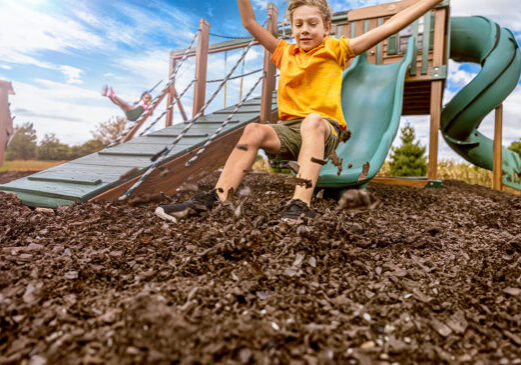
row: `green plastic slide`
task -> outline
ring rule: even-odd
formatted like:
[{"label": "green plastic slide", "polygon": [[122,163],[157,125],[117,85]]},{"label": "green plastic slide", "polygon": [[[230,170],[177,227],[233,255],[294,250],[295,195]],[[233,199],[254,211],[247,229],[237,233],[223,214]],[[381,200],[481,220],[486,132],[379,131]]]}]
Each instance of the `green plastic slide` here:
[{"label": "green plastic slide", "polygon": [[[493,169],[493,141],[480,133],[477,129],[486,115],[493,110],[514,90],[518,83],[521,70],[521,54],[514,36],[510,30],[504,28],[484,17],[452,17],[451,22],[451,58],[459,62],[471,62],[480,64],[482,68],[475,78],[460,91],[442,110],[441,127],[442,135],[449,146],[470,163],[489,170]],[[521,160],[516,153],[503,147],[502,156],[503,184],[521,190],[520,176],[521,170]]]},{"label": "green plastic slide", "polygon": [[344,71],[342,89],[342,106],[348,128],[352,133],[352,138],[345,143],[340,143],[336,151],[338,156],[343,159],[341,175],[337,174],[338,168],[330,162],[321,169],[320,175],[317,186],[327,188],[340,188],[362,186],[375,176],[381,167],[386,157],[398,130],[402,109],[405,75],[414,57],[415,37],[410,37],[407,52],[402,60],[396,63],[387,65],[375,65],[368,62],[365,52],[354,59],[352,66]]}]

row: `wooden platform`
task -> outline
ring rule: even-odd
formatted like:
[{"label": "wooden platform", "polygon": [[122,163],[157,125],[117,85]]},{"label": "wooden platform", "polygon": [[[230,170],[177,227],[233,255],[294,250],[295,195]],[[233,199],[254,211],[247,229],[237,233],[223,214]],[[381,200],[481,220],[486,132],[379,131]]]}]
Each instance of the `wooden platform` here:
[{"label": "wooden platform", "polygon": [[[31,175],[0,186],[0,190],[15,193],[26,205],[31,206],[55,208],[59,206],[90,201],[98,199],[107,200],[115,200],[128,189],[139,176],[152,164],[150,158],[173,142],[187,124],[181,123],[134,139],[130,141]],[[233,119],[195,163],[187,168],[183,167],[185,162],[192,157],[228,116],[234,107],[227,108],[199,118],[196,123],[178,144],[155,172],[151,174],[133,195],[158,192],[171,193],[189,176],[203,172],[210,172],[222,166],[241,135],[242,129],[249,123],[259,120],[260,97],[246,102]],[[127,173],[124,179],[120,178]],[[275,99],[273,105],[277,106]]]}]

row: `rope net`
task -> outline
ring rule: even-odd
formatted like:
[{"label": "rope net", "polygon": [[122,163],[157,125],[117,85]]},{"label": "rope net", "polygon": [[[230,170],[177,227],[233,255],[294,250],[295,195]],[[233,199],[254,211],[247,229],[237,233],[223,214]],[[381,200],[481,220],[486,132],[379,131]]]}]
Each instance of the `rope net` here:
[{"label": "rope net", "polygon": [[[188,132],[196,122],[204,113],[207,108],[223,88],[227,81],[229,81],[233,74],[245,58],[256,39],[252,39],[244,49],[241,55],[235,64],[210,97],[195,116],[190,120],[181,132],[169,146],[167,146],[155,156],[156,158],[152,165],[149,166],[145,172],[124,194],[120,196],[119,200],[124,200],[130,196],[143,182],[163,161],[179,142]],[[229,122],[238,109],[237,107],[233,114],[226,119],[226,124]],[[266,20],[263,26],[267,24]],[[255,85],[255,88],[258,84],[258,81]],[[221,124],[221,130],[224,128]]]}]

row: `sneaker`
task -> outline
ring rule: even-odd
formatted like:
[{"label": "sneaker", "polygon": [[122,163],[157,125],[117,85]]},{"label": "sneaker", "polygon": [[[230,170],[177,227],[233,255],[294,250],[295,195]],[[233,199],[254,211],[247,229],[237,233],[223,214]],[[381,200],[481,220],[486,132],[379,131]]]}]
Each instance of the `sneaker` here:
[{"label": "sneaker", "polygon": [[197,194],[191,199],[185,202],[160,206],[156,208],[155,213],[160,218],[177,223],[177,220],[186,216],[193,215],[198,215],[204,212],[206,212],[212,209],[214,205],[219,199],[215,189],[211,190],[212,191]]},{"label": "sneaker", "polygon": [[102,90],[102,96],[107,96],[108,92],[108,85],[104,85],[103,89]]},{"label": "sneaker", "polygon": [[281,220],[289,222],[293,221],[296,222],[302,222],[304,217],[311,218],[315,216],[314,212],[306,203],[299,199],[292,199],[289,203],[281,219]]}]

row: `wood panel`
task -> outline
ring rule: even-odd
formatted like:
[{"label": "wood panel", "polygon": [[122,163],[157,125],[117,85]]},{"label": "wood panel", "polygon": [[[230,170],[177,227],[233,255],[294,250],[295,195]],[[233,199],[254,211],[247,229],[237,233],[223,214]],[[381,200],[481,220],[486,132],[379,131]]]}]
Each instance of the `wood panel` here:
[{"label": "wood panel", "polygon": [[[200,149],[195,149],[191,153],[183,155],[165,163],[148,177],[136,190],[132,196],[138,196],[146,193],[163,192],[167,194],[173,194],[180,185],[184,181],[190,177],[206,172],[211,172],[222,166],[239,139],[244,127],[241,127],[235,131],[217,139],[210,145],[200,158],[193,163],[189,168],[183,165]],[[118,198],[132,186],[139,177],[136,177],[121,185],[105,192],[90,200],[114,200]]]},{"label": "wood panel", "polygon": [[419,188],[423,188],[428,184],[428,180],[424,179],[407,179],[391,177],[376,177],[371,180],[372,184],[373,183],[393,185],[406,186],[414,187]]}]

